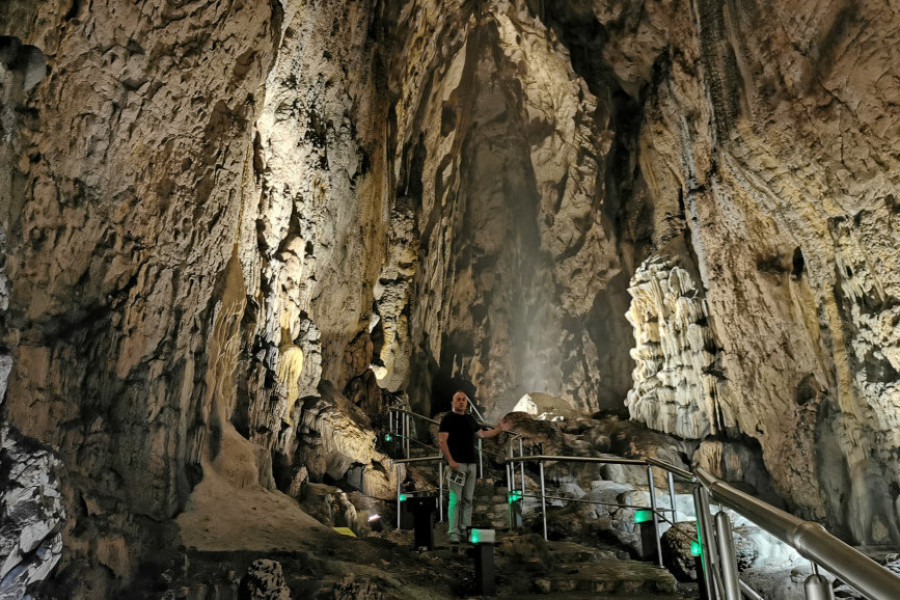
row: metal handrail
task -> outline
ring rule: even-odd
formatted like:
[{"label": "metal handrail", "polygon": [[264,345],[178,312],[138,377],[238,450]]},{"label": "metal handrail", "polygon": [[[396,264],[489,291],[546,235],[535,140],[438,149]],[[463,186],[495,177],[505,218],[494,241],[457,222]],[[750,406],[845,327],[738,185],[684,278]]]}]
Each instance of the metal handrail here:
[{"label": "metal handrail", "polygon": [[900,578],[895,575],[862,553],[831,535],[818,523],[806,521],[770,505],[733,487],[713,476],[706,469],[696,468],[696,474],[699,481],[710,493],[714,499],[749,519],[777,538],[793,547],[803,556],[821,565],[873,600],[891,600],[900,598]]},{"label": "metal handrail", "polygon": [[[391,465],[433,462],[438,462],[439,468],[439,478],[438,507],[439,521],[443,522],[443,455],[436,456],[400,459],[391,459]],[[396,508],[397,520],[397,529],[401,528],[401,511],[402,483],[398,470],[396,478],[397,482]]]},{"label": "metal handrail", "polygon": [[[580,498],[576,498],[565,496],[558,496],[545,494],[545,498],[552,500],[561,500],[569,502],[613,507],[616,508],[627,508],[637,510],[652,510],[650,506],[624,504],[592,500],[587,500]],[[541,498],[540,494],[532,493],[521,493],[522,498]],[[671,512],[671,509],[659,508],[658,512]]]},{"label": "metal handrail", "polygon": [[429,457],[423,457],[400,459],[390,459],[391,464],[407,464],[414,463],[427,462],[440,461],[444,459],[442,455],[437,456]]},{"label": "metal handrail", "polygon": [[[707,493],[718,503],[732,509],[796,550],[803,556],[827,569],[862,593],[870,600],[900,600],[900,578],[857,550],[828,533],[820,524],[801,519],[737,489],[698,467],[695,474],[655,458],[630,459],[618,458],[536,455],[513,457],[503,461],[508,464],[530,461],[539,463],[545,539],[547,531],[546,494],[544,479],[544,462],[604,463],[647,466],[652,501],[655,495],[652,479],[652,467],[662,468],[670,474],[670,494],[672,489],[671,475],[676,475],[695,485],[695,505],[698,492],[705,497]],[[704,549],[709,555],[704,563],[704,572],[714,598],[736,598],[740,591],[749,598],[758,599],[759,595],[737,577],[729,522],[724,513],[718,513],[715,528],[710,521],[708,502],[702,497],[697,510],[698,522],[702,522],[705,532],[702,536]],[[808,598],[831,598],[826,580],[815,572],[806,582]],[[654,527],[658,527],[657,520],[658,513],[667,512],[657,508],[653,501]],[[711,542],[716,537],[720,538],[721,549],[717,549]],[[729,556],[720,556],[726,551]],[[674,496],[672,510],[674,515]]]},{"label": "metal handrail", "polygon": [[424,415],[406,409],[400,408],[389,408],[388,411],[398,412],[412,416],[429,422],[433,424],[439,425],[439,422]]},{"label": "metal handrail", "polygon": [[[637,459],[610,457],[588,457],[540,455],[510,457],[500,462],[513,467],[516,463],[537,462],[540,470],[541,498],[545,540],[547,536],[547,498],[544,475],[544,462],[559,462],[615,464],[647,467],[656,539],[659,545],[658,517],[669,510],[656,507],[652,468],[657,467],[668,472],[673,518],[675,514],[672,474],[695,485],[695,504],[699,492],[703,497],[707,494],[720,505],[728,507],[795,549],[801,555],[826,569],[855,588],[870,600],[895,600],[900,598],[900,578],[867,556],[827,532],[819,523],[803,520],[733,487],[698,466],[694,473],[652,457]],[[730,525],[723,512],[715,527],[709,522],[704,523],[705,533],[702,537],[704,552],[710,552],[703,570],[714,597],[734,598],[738,589],[749,598],[760,598],[758,594],[737,578],[736,570],[730,564],[734,559],[730,547]],[[816,573],[807,580],[807,597],[830,597],[827,591],[822,591],[828,582]],[[704,497],[697,509],[698,522],[712,518]],[[394,464],[436,461],[442,461],[442,456],[394,460]],[[711,543],[718,535],[723,546],[719,550]],[[398,477],[398,529],[400,506],[400,482]],[[659,562],[662,567],[661,551],[658,547]],[[579,499],[559,498],[575,502]],[[443,485],[441,472],[441,498]]]},{"label": "metal handrail", "polygon": [[[404,415],[402,427],[399,415],[396,422],[397,436],[404,440],[404,449],[407,459],[410,455],[410,442],[413,441],[424,447],[439,450],[439,449],[431,445],[412,438],[409,434],[410,429],[409,418],[415,418],[429,423],[435,425],[440,425],[440,422],[424,415],[409,410],[398,406],[389,407],[387,412],[391,413],[390,424],[389,426],[391,433],[395,433],[395,423],[393,417],[393,412]],[[477,446],[478,458],[478,471],[479,477],[483,477],[483,456],[484,452],[481,438],[479,438]],[[470,402],[469,406],[474,410],[478,417],[476,420],[480,426],[490,426],[485,421]],[[401,428],[404,433],[398,433]]]},{"label": "metal handrail", "polygon": [[516,457],[504,460],[503,462],[519,462],[523,461],[546,462],[554,461],[561,462],[603,463],[604,464],[619,464],[641,466],[646,466],[647,462],[642,459],[610,458],[604,457],[585,457],[565,456],[543,455],[534,455],[530,456],[524,456]]},{"label": "metal handrail", "polygon": [[697,480],[692,473],[658,459],[651,457],[647,457],[643,459],[647,464],[661,468],[673,474],[681,477],[689,482],[694,482]]},{"label": "metal handrail", "polygon": [[[540,475],[541,498],[544,540],[548,539],[546,493],[544,466],[544,462],[569,462],[582,463],[615,464],[647,467],[649,490],[654,529],[656,533],[655,537],[657,548],[657,559],[659,566],[663,568],[661,543],[659,531],[659,521],[660,513],[664,511],[656,506],[655,489],[653,482],[653,465],[680,476],[688,475],[689,480],[694,479],[686,471],[657,459],[653,459],[653,464],[649,463],[647,459],[632,459],[613,457],[586,457],[543,455],[515,456],[502,461],[508,465],[530,461],[538,462]],[[671,510],[673,517],[676,513],[673,483],[670,475],[669,479]],[[522,492],[524,497],[524,488]]]},{"label": "metal handrail", "polygon": [[[387,409],[389,411],[397,412],[409,415],[436,425],[440,425],[440,422],[436,420],[419,413],[414,412],[403,408],[392,407]],[[489,425],[478,411],[472,407],[478,417],[477,422],[481,425]]]}]

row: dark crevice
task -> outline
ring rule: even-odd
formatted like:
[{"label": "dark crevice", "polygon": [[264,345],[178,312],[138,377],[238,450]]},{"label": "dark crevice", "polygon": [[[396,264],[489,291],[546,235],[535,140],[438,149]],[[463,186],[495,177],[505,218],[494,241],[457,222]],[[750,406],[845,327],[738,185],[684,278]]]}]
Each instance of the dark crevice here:
[{"label": "dark crevice", "polygon": [[792,261],[792,267],[791,274],[794,279],[798,280],[801,278],[805,268],[805,261],[800,247],[796,247],[794,251]]},{"label": "dark crevice", "polygon": [[64,21],[69,21],[75,18],[78,14],[80,10],[82,4],[81,0],[73,0],[71,5],[69,9],[64,16]]}]

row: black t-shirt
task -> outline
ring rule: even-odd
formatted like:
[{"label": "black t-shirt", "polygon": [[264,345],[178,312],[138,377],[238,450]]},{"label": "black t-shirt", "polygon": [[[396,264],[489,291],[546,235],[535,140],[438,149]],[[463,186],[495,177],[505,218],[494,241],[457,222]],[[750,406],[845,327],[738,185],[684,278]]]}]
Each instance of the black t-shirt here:
[{"label": "black t-shirt", "polygon": [[458,414],[451,411],[441,421],[438,432],[448,433],[448,448],[453,459],[460,463],[476,463],[476,455],[474,446],[475,433],[481,428],[471,414]]}]

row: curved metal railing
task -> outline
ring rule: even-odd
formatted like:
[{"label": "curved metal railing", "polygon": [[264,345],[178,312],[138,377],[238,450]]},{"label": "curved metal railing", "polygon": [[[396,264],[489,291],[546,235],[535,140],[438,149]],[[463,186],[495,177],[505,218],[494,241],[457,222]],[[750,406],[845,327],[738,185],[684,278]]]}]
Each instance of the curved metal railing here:
[{"label": "curved metal railing", "polygon": [[[661,519],[673,523],[676,519],[674,476],[692,485],[699,540],[702,548],[701,565],[709,600],[740,600],[741,594],[752,600],[764,599],[738,577],[730,517],[721,509],[714,517],[710,509],[710,500],[734,511],[793,548],[801,555],[812,562],[814,573],[807,578],[804,586],[807,600],[833,600],[833,594],[828,580],[817,572],[819,565],[863,594],[870,600],[900,600],[900,578],[865,555],[827,532],[820,524],[801,519],[733,487],[701,468],[692,472],[652,457],[640,458],[555,456],[539,454],[525,455],[524,442],[527,436],[510,431],[509,457],[499,462],[505,463],[508,489],[514,491],[517,476],[521,477],[521,497],[539,497],[525,492],[525,463],[537,463],[540,477],[540,494],[544,536],[547,540],[547,499],[558,498],[547,494],[544,473],[544,463],[551,462],[615,464],[646,467],[651,507],[628,507],[652,511],[659,566],[663,567],[659,528]],[[441,456],[409,458],[411,419],[419,419],[432,424],[439,424],[435,420],[402,408],[392,408],[391,430],[400,432],[405,438],[406,459],[393,460],[393,464],[439,462],[439,514],[443,515],[443,460]],[[671,509],[662,509],[657,504],[653,468],[661,469],[667,473]],[[400,524],[401,483],[398,478],[397,500],[398,528]],[[479,473],[482,472],[481,444],[479,439]],[[579,501],[560,496],[560,500]],[[594,504],[607,504],[603,502],[587,501]],[[520,454],[514,455],[516,444]],[[664,513],[671,513],[671,521]]]},{"label": "curved metal railing", "polygon": [[693,494],[702,553],[701,563],[709,600],[740,600],[741,594],[752,600],[761,600],[761,596],[739,578],[735,555],[730,518],[721,510],[713,517],[708,503],[711,499],[743,516],[794,549],[812,562],[814,573],[807,578],[804,586],[807,600],[833,600],[833,594],[828,580],[817,572],[819,565],[863,594],[870,600],[900,600],[900,578],[862,553],[830,534],[818,523],[803,520],[733,487],[699,467],[695,474],[655,458],[630,459],[616,458],[534,455],[513,457],[504,461],[511,465],[521,462],[537,462],[539,467],[545,540],[547,535],[546,489],[544,475],[544,462],[599,463],[644,466],[648,467],[648,484],[659,560],[662,567],[659,528],[659,519],[664,517],[656,504],[653,468],[657,467],[668,473],[673,516],[675,505],[672,475],[694,484]]},{"label": "curved metal railing", "polygon": [[[404,454],[407,459],[411,458],[411,444],[414,443],[423,448],[440,452],[439,447],[421,442],[415,434],[414,422],[419,421],[439,426],[440,422],[424,415],[414,412],[402,407],[394,406],[388,409],[389,418],[388,435],[395,435],[403,441]],[[478,462],[478,471],[479,477],[483,477],[483,456],[484,452],[481,437],[477,440]],[[476,421],[483,426],[489,426],[471,402],[469,406],[476,416]]]},{"label": "curved metal railing", "polygon": [[[443,455],[429,457],[411,458],[391,460],[392,465],[438,462],[439,467],[438,486],[438,508],[439,520],[443,522]],[[397,481],[396,512],[397,516],[397,529],[401,529],[401,504],[404,500],[402,490],[402,482],[398,472],[396,477]]]},{"label": "curved metal railing", "polygon": [[[752,521],[769,533],[795,549],[801,555],[826,569],[865,595],[871,600],[900,600],[900,578],[865,555],[827,532],[820,524],[801,519],[766,503],[735,488],[713,476],[702,468],[697,468],[695,473],[699,483],[712,498]],[[809,587],[822,587],[822,581],[812,582],[812,578],[822,578],[815,572],[806,583],[808,598],[831,598],[829,587],[825,595],[810,595]]]},{"label": "curved metal railing", "polygon": [[[672,522],[674,522],[676,511],[673,475],[686,476],[689,481],[693,481],[693,477],[687,472],[672,465],[653,459],[653,465],[646,459],[631,459],[615,457],[587,457],[538,455],[512,457],[503,462],[509,465],[522,464],[526,462],[537,462],[539,467],[543,529],[544,539],[548,539],[547,525],[546,488],[544,469],[545,462],[589,463],[600,464],[615,464],[646,467],[650,501],[650,507],[630,507],[642,510],[652,510],[653,527],[656,533],[655,537],[658,565],[663,568],[661,542],[661,537],[659,533],[659,519],[665,519],[664,512],[672,512]],[[668,480],[671,509],[662,509],[657,506],[653,468],[654,464],[658,467],[666,468],[669,472]],[[523,473],[521,493],[525,496],[525,485]],[[602,502],[590,502],[601,505],[606,504]],[[507,471],[508,482],[510,470]]]}]

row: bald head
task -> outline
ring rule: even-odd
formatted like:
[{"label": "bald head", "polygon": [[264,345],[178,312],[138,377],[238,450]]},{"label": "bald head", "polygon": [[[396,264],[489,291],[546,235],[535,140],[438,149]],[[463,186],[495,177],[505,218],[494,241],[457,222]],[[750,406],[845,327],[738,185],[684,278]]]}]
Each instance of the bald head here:
[{"label": "bald head", "polygon": [[453,395],[451,404],[453,412],[459,414],[464,414],[468,407],[468,399],[465,393],[461,391],[458,391]]}]

